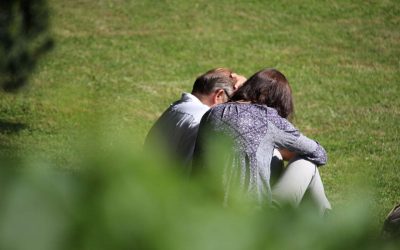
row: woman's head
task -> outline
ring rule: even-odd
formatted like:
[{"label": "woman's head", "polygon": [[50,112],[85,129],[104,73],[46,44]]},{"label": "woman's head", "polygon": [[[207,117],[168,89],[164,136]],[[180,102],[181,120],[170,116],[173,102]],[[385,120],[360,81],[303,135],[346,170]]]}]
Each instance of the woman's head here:
[{"label": "woman's head", "polygon": [[285,118],[290,117],[294,110],[291,88],[286,78],[282,73],[275,69],[264,69],[251,76],[234,94],[230,100],[233,101],[249,101],[256,104],[262,104],[276,109],[279,115]]}]

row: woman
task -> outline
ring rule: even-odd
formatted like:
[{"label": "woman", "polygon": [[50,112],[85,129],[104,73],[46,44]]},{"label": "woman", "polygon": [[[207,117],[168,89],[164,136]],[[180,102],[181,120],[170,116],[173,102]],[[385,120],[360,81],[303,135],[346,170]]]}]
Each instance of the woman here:
[{"label": "woman", "polygon": [[[212,161],[205,161],[206,157],[217,158],[225,157],[226,161],[223,175],[224,179],[225,197],[229,198],[229,191],[237,178],[241,189],[255,195],[259,201],[272,201],[279,205],[287,202],[297,206],[301,202],[306,191],[310,192],[310,197],[314,200],[321,214],[331,206],[325,195],[322,183],[317,167],[326,164],[327,158],[326,152],[321,145],[303,135],[288,121],[294,110],[290,85],[282,73],[274,69],[265,69],[256,73],[245,82],[233,95],[228,103],[221,104],[212,108],[203,116],[200,126],[193,162],[193,171],[199,171],[199,167],[219,168],[222,166],[213,166]],[[272,188],[270,183],[271,173],[271,161],[278,149],[284,160],[289,160],[289,164]],[[216,142],[212,142],[208,139],[222,136],[229,137],[232,143],[228,155],[221,156],[213,146]],[[280,157],[279,153],[275,156]]]}]

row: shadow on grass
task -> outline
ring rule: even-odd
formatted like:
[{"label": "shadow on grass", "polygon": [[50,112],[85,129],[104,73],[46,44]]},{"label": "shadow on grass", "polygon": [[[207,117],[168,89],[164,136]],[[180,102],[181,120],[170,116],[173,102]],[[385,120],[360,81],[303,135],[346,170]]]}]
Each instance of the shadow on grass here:
[{"label": "shadow on grass", "polygon": [[27,127],[27,125],[23,123],[17,122],[13,122],[2,120],[0,118],[0,133],[7,134],[13,134],[18,133],[22,130],[26,129]]}]

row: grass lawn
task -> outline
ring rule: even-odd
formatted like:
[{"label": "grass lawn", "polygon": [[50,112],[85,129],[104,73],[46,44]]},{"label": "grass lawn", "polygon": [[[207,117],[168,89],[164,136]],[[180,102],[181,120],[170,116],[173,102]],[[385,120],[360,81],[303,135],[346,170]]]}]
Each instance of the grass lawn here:
[{"label": "grass lawn", "polygon": [[83,137],[94,130],[99,137],[104,136],[103,144],[113,143],[113,138],[125,137],[139,146],[153,122],[170,103],[179,98],[182,91],[190,91],[194,80],[198,75],[213,67],[229,67],[247,76],[265,67],[275,67],[286,75],[294,90],[296,113],[295,124],[305,134],[318,140],[328,151],[329,163],[321,171],[328,195],[334,207],[344,206],[358,195],[358,189],[367,188],[364,192],[376,212],[375,222],[378,228],[386,214],[400,198],[400,73],[400,2],[392,0],[376,1],[231,1],[160,1],[85,0],[75,1],[51,0],[52,27],[56,43],[54,50],[41,62],[28,87],[16,94],[0,93],[0,154],[4,156],[40,158],[50,162],[57,168],[73,168],[80,155],[79,144]]}]

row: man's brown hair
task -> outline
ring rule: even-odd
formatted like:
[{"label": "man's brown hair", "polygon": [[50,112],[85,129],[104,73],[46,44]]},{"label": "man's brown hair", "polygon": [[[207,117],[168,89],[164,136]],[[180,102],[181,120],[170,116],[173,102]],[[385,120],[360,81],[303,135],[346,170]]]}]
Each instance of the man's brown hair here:
[{"label": "man's brown hair", "polygon": [[232,95],[234,91],[234,85],[237,81],[236,78],[232,77],[232,73],[233,73],[230,69],[226,68],[217,68],[210,70],[200,76],[196,79],[192,90],[192,94],[208,95],[219,89],[223,89],[228,97]]}]

